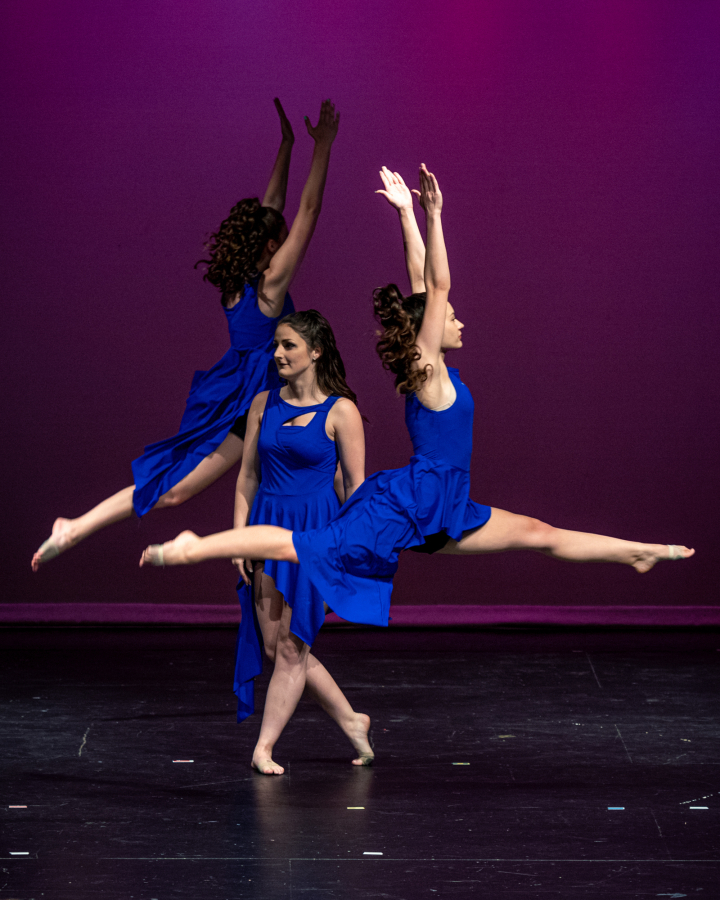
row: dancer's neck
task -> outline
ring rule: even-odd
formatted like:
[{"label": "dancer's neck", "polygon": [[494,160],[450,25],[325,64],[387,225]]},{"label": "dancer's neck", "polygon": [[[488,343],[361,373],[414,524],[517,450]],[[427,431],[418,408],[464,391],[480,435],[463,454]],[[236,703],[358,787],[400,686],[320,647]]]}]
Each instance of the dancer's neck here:
[{"label": "dancer's neck", "polygon": [[322,403],[327,397],[319,388],[314,371],[309,370],[286,384],[281,390],[281,398],[295,405],[302,406],[309,406]]}]

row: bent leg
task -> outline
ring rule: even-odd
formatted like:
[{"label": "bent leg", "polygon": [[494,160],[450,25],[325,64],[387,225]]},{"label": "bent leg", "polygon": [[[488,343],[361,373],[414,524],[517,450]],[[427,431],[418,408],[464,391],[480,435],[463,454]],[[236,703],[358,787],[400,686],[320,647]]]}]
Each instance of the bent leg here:
[{"label": "bent leg", "polygon": [[[95,532],[109,525],[127,518],[132,514],[134,486],[130,486],[111,496],[81,516],[75,519],[57,518],[53,526],[51,536],[34,555],[31,564],[35,572],[41,565],[83,540]],[[185,478],[159,498],[153,509],[165,508],[179,505],[202,491],[228,471],[242,456],[244,442],[235,435],[229,434],[217,449],[200,462]]]},{"label": "bent leg", "polygon": [[338,725],[354,747],[357,757],[352,760],[352,765],[367,766],[372,764],[374,753],[368,741],[368,737],[371,721],[368,715],[355,712],[344,694],[326,668],[314,655],[310,654],[308,658],[306,681],[307,691],[313,698]]},{"label": "bent leg", "polygon": [[559,559],[577,562],[614,562],[633,566],[639,573],[648,572],[658,561],[673,558],[686,558],[694,554],[694,550],[681,546],[675,547],[673,552],[669,545],[634,542],[601,535],[556,528],[536,519],[493,508],[491,517],[486,524],[464,535],[460,541],[451,540],[440,552],[461,555],[501,552],[512,550],[534,550]]},{"label": "bent leg", "polygon": [[[330,674],[312,653],[308,653],[306,676],[306,689],[313,698],[337,723],[353,745],[358,755],[353,761],[353,765],[370,765],[374,755],[367,738],[371,720],[366,714],[356,713]],[[264,562],[254,562],[254,592],[257,613],[267,657],[271,662],[275,661],[278,634],[283,612],[287,607],[282,594],[278,591],[272,578],[264,574]],[[273,771],[263,774],[282,774],[282,767],[272,762]],[[268,712],[267,698],[263,720]]]},{"label": "bent leg", "polygon": [[228,434],[221,444],[198,464],[190,473],[159,498],[153,509],[157,509],[178,506],[204,490],[217,480],[223,475],[242,458],[244,444],[243,440],[234,434]]}]

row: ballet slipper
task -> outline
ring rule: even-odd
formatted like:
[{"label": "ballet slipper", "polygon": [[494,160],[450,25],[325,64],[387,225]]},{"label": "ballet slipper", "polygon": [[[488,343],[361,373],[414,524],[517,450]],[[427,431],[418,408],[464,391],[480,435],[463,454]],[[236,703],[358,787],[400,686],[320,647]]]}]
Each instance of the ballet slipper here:
[{"label": "ballet slipper", "polygon": [[51,536],[40,547],[37,552],[40,557],[40,562],[45,563],[60,555],[61,551]]},{"label": "ballet slipper", "polygon": [[[355,758],[361,760],[357,767],[370,767],[373,765],[375,756],[366,754],[360,754]],[[356,764],[354,759],[352,764]]]},{"label": "ballet slipper", "polygon": [[149,561],[151,565],[165,567],[164,558],[164,550],[162,544],[156,544],[151,546],[147,549],[151,551]]}]

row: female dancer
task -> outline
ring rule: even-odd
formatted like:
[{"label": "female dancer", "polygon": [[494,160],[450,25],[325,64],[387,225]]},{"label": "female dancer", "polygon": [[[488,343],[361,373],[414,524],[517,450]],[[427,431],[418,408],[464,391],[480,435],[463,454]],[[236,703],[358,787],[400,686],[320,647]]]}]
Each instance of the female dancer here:
[{"label": "female dancer", "polygon": [[[237,484],[235,526],[272,524],[295,530],[324,526],[341,508],[333,483],[339,459],[341,471],[343,499],[349,498],[364,480],[364,433],[355,395],[345,382],[345,370],[328,321],[315,310],[292,314],[280,320],[275,335],[275,361],[285,386],[255,396],[249,412],[246,448]],[[368,742],[369,716],[356,713],[324,666],[309,651],[326,613],[322,597],[299,566],[284,561],[235,559],[244,583],[237,589],[242,607],[234,688],[239,698],[238,721],[253,713],[253,678],[261,671],[260,648],[253,615],[255,610],[266,655],[275,665],[268,689],[259,737],[251,765],[264,775],[282,774],[284,769],[272,760],[273,747],[298,703],[304,686],[341,728],[356,749],[355,765],[371,765],[374,755]]]},{"label": "female dancer", "polygon": [[151,509],[177,506],[206,489],[242,457],[248,408],[253,397],[260,391],[280,384],[272,357],[272,340],[278,319],[294,310],[287,290],[307,248],[319,217],[332,144],[338,129],[339,116],[329,100],[323,102],[316,128],[305,118],[307,129],[315,143],[310,172],[301,197],[300,207],[289,233],[283,215],[294,132],[277,97],[274,102],[281,121],[282,140],[262,205],[255,198],[239,201],[211,239],[206,279],[219,288],[229,327],[232,347],[218,363],[207,372],[196,372],[177,436],[146,446],[143,456],[133,462],[134,484],[116,493],[77,519],[56,518],[51,535],[32,557],[33,571],[96,531],[130,516],[133,510],[141,517]]},{"label": "female dancer", "polygon": [[[375,309],[384,329],[377,348],[384,363],[395,375],[398,389],[406,395],[406,419],[415,453],[405,469],[381,471],[367,479],[342,508],[339,515],[325,527],[305,532],[292,532],[273,526],[248,527],[201,538],[185,531],[172,542],[147,547],[139,564],[170,565],[196,563],[210,558],[240,556],[297,562],[338,615],[356,622],[386,625],[392,584],[400,550],[419,547],[430,553],[477,554],[524,549],[575,562],[613,562],[629,565],[644,574],[660,560],[687,558],[695,552],[684,546],[642,543],[555,528],[535,519],[480,505],[469,499],[469,485],[473,400],[457,371],[445,365],[445,351],[462,347],[462,327],[448,301],[450,276],[441,223],[442,197],[436,179],[421,165],[419,198],[427,220],[427,250],[424,261],[424,292],[405,298],[394,284],[374,293]],[[411,213],[404,206],[401,219],[405,241],[412,245],[407,259],[418,259],[420,250],[412,241]],[[386,197],[395,197],[386,180]],[[409,267],[414,287],[420,286]]]}]

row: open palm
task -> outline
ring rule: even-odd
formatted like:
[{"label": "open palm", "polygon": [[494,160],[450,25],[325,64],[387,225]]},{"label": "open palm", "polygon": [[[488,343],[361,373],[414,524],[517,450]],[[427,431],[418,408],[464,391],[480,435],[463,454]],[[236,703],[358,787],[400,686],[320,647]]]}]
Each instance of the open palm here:
[{"label": "open palm", "polygon": [[412,206],[412,195],[401,176],[396,172],[392,172],[384,165],[379,173],[384,185],[384,190],[379,190],[375,192],[382,195],[387,199],[391,206],[398,210]]}]

